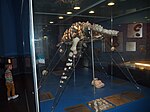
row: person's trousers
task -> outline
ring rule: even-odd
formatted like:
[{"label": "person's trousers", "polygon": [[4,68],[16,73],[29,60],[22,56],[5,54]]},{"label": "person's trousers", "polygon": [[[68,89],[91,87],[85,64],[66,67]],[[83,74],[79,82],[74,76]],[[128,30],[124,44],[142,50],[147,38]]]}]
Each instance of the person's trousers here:
[{"label": "person's trousers", "polygon": [[11,92],[13,97],[15,94],[15,90],[14,83],[6,83],[7,91],[7,96],[10,97],[11,96]]}]

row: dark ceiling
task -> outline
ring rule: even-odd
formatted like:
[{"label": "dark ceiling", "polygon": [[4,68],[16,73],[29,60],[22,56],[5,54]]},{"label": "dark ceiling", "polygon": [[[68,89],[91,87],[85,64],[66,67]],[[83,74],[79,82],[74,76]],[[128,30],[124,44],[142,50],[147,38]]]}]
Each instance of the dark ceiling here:
[{"label": "dark ceiling", "polygon": [[[110,7],[106,4],[111,1],[105,0],[34,0],[34,11],[35,19],[36,23],[44,25],[49,23],[49,21],[54,21],[56,25],[57,24],[66,24],[70,22],[80,21],[84,21],[88,20],[92,22],[102,22],[107,20],[110,19],[110,18],[112,14],[113,18],[117,18],[127,16],[131,14],[135,14],[135,13],[140,15],[142,19],[144,18],[146,22],[150,22],[150,0],[113,0],[115,3],[115,5]],[[82,8],[79,10],[74,10],[73,7],[74,5],[78,5]],[[67,15],[66,12],[68,11],[72,11],[74,13],[71,15]],[[94,14],[90,14],[88,13],[90,10],[94,10],[95,12]],[[58,17],[59,16],[64,16],[64,18],[63,20],[59,20]],[[70,1],[73,1],[73,3],[70,3]]]}]

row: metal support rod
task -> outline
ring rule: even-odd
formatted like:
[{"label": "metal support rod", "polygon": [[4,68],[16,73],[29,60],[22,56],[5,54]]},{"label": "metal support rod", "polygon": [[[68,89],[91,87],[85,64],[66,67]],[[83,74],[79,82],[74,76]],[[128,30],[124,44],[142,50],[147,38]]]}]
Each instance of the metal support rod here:
[{"label": "metal support rod", "polygon": [[76,78],[75,74],[76,76],[75,64],[75,57],[73,57],[73,65],[74,77],[74,85],[75,87]]},{"label": "metal support rod", "polygon": [[29,0],[29,30],[30,40],[30,44],[31,56],[32,60],[33,74],[34,88],[35,102],[36,110],[35,108],[36,112],[39,112],[39,104],[38,89],[37,79],[36,66],[36,62],[35,51],[34,36],[34,32],[33,17],[33,13],[32,0]]},{"label": "metal support rod", "polygon": [[[113,51],[111,49],[111,83],[113,80],[113,59],[112,54],[113,56]],[[112,7],[110,7],[111,9],[111,19],[110,17],[111,30],[113,29],[113,20]],[[113,46],[113,40],[114,42],[113,37],[111,34],[111,45],[110,48],[111,46],[110,50]]]},{"label": "metal support rod", "polygon": [[23,8],[24,4],[24,0],[21,0],[21,9],[20,14],[22,19]]},{"label": "metal support rod", "polygon": [[34,12],[34,14],[39,15],[44,15],[57,16],[61,16],[74,17],[82,17],[91,18],[104,19],[108,19],[108,17],[103,17],[105,16],[101,17],[103,16],[96,16],[84,15],[80,15],[82,14],[78,15],[73,14],[71,15],[61,13],[57,13],[43,12]]},{"label": "metal support rod", "polygon": [[93,80],[95,77],[95,73],[94,60],[94,52],[93,39],[92,30],[90,30],[91,40],[91,50],[92,54],[91,52],[92,56],[92,68]]}]

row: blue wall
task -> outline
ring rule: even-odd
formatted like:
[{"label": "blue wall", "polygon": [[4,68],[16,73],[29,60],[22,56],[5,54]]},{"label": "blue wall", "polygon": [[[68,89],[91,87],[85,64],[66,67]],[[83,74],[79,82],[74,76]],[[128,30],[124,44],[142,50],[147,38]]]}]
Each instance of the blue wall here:
[{"label": "blue wall", "polygon": [[22,0],[1,0],[0,3],[0,16],[1,14],[0,23],[0,28],[1,32],[0,37],[0,55],[3,56],[15,56],[27,54],[30,54],[29,39],[28,28],[29,30],[28,7],[28,0],[24,0],[23,6],[22,4]]}]

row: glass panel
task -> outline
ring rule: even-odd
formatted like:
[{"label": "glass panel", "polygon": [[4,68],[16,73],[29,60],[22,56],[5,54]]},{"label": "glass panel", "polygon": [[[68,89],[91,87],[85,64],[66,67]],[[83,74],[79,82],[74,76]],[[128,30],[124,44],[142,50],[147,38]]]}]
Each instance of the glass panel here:
[{"label": "glass panel", "polygon": [[[109,80],[109,84],[113,85],[113,80],[117,77],[121,78],[126,79],[131,83],[133,88],[135,88],[140,91],[141,89],[138,84],[136,78],[130,71],[126,63],[127,62],[134,61],[135,62],[141,60],[147,63],[146,60],[149,60],[150,55],[149,51],[150,47],[149,35],[150,25],[150,7],[149,9],[150,3],[148,0],[120,0],[116,1],[110,6],[108,4],[109,2],[105,0],[90,1],[84,0],[36,0],[34,2],[34,25],[35,35],[34,39],[36,58],[37,71],[38,81],[41,112],[47,111],[51,110],[51,112],[57,111],[58,112],[64,112],[66,107],[68,107],[77,104],[85,103],[90,100],[96,97],[100,97],[94,87],[97,87],[95,84],[95,78],[101,79],[102,82],[100,82],[101,86],[97,86],[102,88],[104,85],[105,79]],[[81,93],[83,88],[78,91],[77,87],[83,87],[81,82],[86,83],[91,90],[84,90],[85,94]],[[70,88],[77,90],[75,91],[69,91]],[[81,74],[87,72],[87,76]],[[97,70],[102,75],[98,75]],[[123,72],[120,75],[116,75],[121,72],[119,71]],[[94,86],[90,86],[92,81]],[[88,83],[85,81],[88,80]],[[81,76],[77,75],[80,74]],[[65,111],[69,112],[68,110]]]}]

